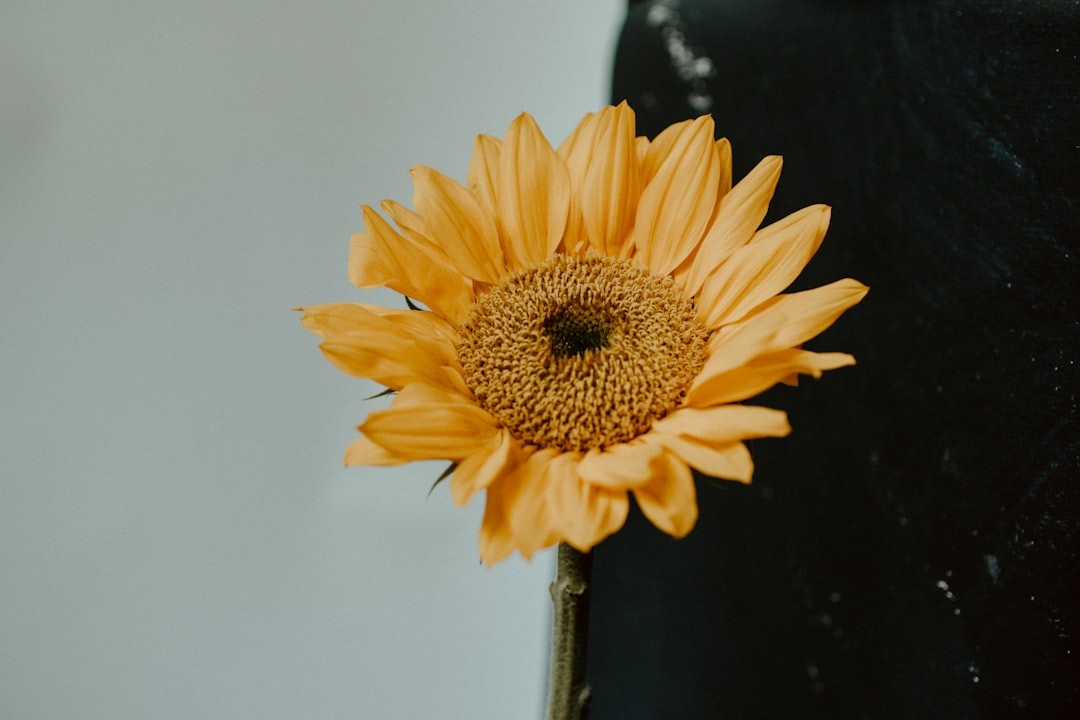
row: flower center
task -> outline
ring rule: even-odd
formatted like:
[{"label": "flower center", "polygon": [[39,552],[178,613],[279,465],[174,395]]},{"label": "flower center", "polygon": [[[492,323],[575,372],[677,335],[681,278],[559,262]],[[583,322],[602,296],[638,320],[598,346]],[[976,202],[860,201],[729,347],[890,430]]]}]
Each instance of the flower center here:
[{"label": "flower center", "polygon": [[594,254],[580,259],[557,254],[540,264],[515,272],[477,298],[461,328],[458,350],[466,382],[481,406],[523,443],[566,451],[599,448],[630,440],[648,431],[652,422],[676,407],[704,362],[707,331],[697,318],[692,300],[680,295],[670,278],[655,277],[634,262]]},{"label": "flower center", "polygon": [[544,320],[542,326],[550,341],[552,355],[557,357],[580,356],[591,350],[600,350],[608,347],[612,323],[593,308],[575,304],[556,311]]}]

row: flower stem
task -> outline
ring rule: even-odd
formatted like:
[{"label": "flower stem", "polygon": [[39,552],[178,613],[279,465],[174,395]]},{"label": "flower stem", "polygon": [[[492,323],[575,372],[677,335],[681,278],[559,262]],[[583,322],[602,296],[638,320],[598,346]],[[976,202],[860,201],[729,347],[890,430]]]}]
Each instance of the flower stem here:
[{"label": "flower stem", "polygon": [[556,578],[549,588],[554,606],[547,720],[582,720],[586,717],[590,692],[586,679],[587,642],[589,611],[589,584],[591,572],[591,554],[579,552],[563,542],[558,547]]}]

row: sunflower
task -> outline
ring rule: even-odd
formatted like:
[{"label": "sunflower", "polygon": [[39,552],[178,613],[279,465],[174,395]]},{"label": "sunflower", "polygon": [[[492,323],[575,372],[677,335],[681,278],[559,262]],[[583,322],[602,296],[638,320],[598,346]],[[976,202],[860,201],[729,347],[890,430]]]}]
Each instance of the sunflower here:
[{"label": "sunflower", "polygon": [[808,291],[782,294],[818,249],[829,223],[830,208],[816,204],[759,229],[780,175],[781,158],[768,156],[732,188],[730,144],[716,139],[709,115],[670,126],[651,141],[635,135],[635,116],[626,103],[587,115],[556,150],[527,113],[515,118],[502,140],[482,135],[476,139],[464,186],[427,166],[412,169],[414,210],[388,200],[380,205],[391,223],[368,205],[362,209],[365,230],[351,238],[348,277],[358,288],[389,287],[410,299],[408,310],[353,303],[304,307],[303,324],[321,339],[324,356],[345,373],[376,381],[396,394],[388,408],[371,412],[345,454],[345,464],[385,466],[434,459],[451,461],[450,496],[460,506],[482,491],[486,502],[479,538],[480,558],[489,565],[518,550],[525,556],[562,541],[585,552],[624,525],[632,495],[642,513],[660,530],[679,539],[692,529],[698,514],[693,469],[709,476],[749,483],[754,468],[744,440],[787,435],[790,429],[784,412],[741,403],[776,384],[855,363],[849,354],[811,352],[800,347],[863,297],[868,288],[850,278]]}]

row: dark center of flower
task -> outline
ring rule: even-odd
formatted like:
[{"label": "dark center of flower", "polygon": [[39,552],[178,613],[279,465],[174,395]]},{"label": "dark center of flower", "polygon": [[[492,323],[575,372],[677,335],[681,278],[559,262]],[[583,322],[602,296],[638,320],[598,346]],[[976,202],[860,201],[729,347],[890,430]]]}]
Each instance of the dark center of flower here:
[{"label": "dark center of flower", "polygon": [[671,279],[652,276],[637,263],[594,254],[580,259],[557,254],[537,266],[517,271],[477,298],[460,330],[459,356],[465,379],[477,402],[524,444],[567,451],[600,448],[628,441],[648,431],[651,423],[676,407],[704,363],[707,331],[697,318],[692,300],[682,296]]},{"label": "dark center of flower", "polygon": [[550,339],[551,352],[556,357],[579,356],[589,352],[608,348],[611,322],[599,314],[592,308],[575,304],[570,306],[558,309],[543,321],[542,327]]}]

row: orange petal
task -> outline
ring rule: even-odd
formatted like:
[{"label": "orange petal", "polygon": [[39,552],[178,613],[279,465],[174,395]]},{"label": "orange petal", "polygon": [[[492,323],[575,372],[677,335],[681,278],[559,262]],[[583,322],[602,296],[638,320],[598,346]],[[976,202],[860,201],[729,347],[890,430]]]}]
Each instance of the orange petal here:
[{"label": "orange petal", "polygon": [[305,313],[300,322],[312,333],[323,339],[332,339],[339,336],[362,336],[371,331],[373,325],[385,332],[393,332],[402,337],[423,337],[443,341],[451,348],[458,335],[453,325],[431,312],[390,308],[363,303],[331,303],[298,308]]},{"label": "orange petal", "polygon": [[783,437],[791,431],[785,412],[765,407],[737,405],[723,405],[709,408],[681,407],[653,423],[653,431],[668,436],[682,436],[712,444],[721,444],[753,438],[766,437]]},{"label": "orange petal", "polygon": [[822,287],[795,293],[777,296],[763,303],[744,319],[749,319],[769,313],[781,313],[786,319],[773,341],[778,349],[796,346],[818,335],[834,323],[842,313],[862,300],[868,292],[868,287],[853,279],[843,279]]},{"label": "orange petal", "polygon": [[[305,309],[303,324],[314,333],[327,339],[320,347],[326,357],[342,371],[355,376],[374,380],[392,389],[399,389],[412,382],[425,381],[452,389],[457,387],[444,365],[445,359],[456,354],[449,341],[426,338],[423,349],[412,334],[391,320],[375,314],[362,305],[342,303],[314,306]],[[454,357],[452,369],[461,374]]]},{"label": "orange petal", "polygon": [[639,167],[642,187],[647,186],[663,164],[668,158],[678,141],[691,127],[696,121],[691,119],[676,123],[667,127],[651,140],[644,137],[638,137],[635,142],[639,160]]},{"label": "orange petal", "polygon": [[635,149],[635,118],[633,112],[625,102],[616,107],[605,108],[598,116],[593,162],[588,163],[580,190],[582,218],[590,246],[609,256],[618,256],[634,222],[639,193],[637,159]]},{"label": "orange petal", "polygon": [[473,279],[495,284],[506,272],[493,214],[483,207],[475,195],[448,177],[431,168],[417,166],[411,172],[414,184],[413,202],[428,231],[428,236],[444,250],[452,263],[462,274]]},{"label": "orange petal", "polygon": [[437,362],[460,369],[456,346],[460,339],[456,328],[447,321],[430,312],[411,310],[405,310],[362,304],[361,306],[384,318],[413,337],[421,351]]},{"label": "orange petal", "polygon": [[625,490],[610,490],[584,482],[578,475],[577,466],[581,457],[581,453],[565,453],[553,461],[550,476],[548,499],[552,519],[559,530],[563,540],[582,552],[588,552],[598,543],[622,527],[628,514],[629,500]]},{"label": "orange petal", "polygon": [[327,342],[320,345],[320,349],[329,362],[341,371],[352,376],[372,380],[393,390],[398,390],[411,383],[425,380],[436,384],[445,385],[449,384],[449,377],[444,377],[437,381],[432,373],[443,375],[442,371],[437,368],[430,368],[420,363],[408,363],[401,361],[393,348],[389,350],[377,347],[371,348],[339,342]]},{"label": "orange petal", "polygon": [[673,454],[664,452],[660,457],[662,466],[649,483],[633,490],[635,499],[643,514],[660,530],[676,538],[682,538],[694,527],[698,514],[695,485],[691,471],[685,463]]},{"label": "orange petal", "polygon": [[598,115],[590,113],[584,117],[557,150],[558,155],[566,165],[571,187],[571,192],[567,223],[563,241],[563,251],[569,254],[579,255],[587,246],[587,237],[582,215],[581,189],[593,155],[598,124]]},{"label": "orange petal", "polygon": [[760,357],[751,362],[728,371],[703,378],[699,377],[688,392],[685,402],[687,406],[704,407],[741,401],[753,397],[792,376],[800,373],[819,377],[823,371],[855,364],[853,356],[843,353],[815,353],[799,349],[789,349]]},{"label": "orange petal", "polygon": [[559,246],[567,223],[571,192],[568,171],[530,116],[523,113],[513,121],[504,140],[500,154],[497,193],[498,215],[502,223],[507,264],[512,267],[525,267],[542,261]]},{"label": "orange petal", "polygon": [[490,484],[525,460],[518,442],[505,430],[501,430],[495,434],[488,446],[475,452],[462,460],[455,469],[451,481],[451,496],[454,503],[460,506],[466,505],[477,491],[487,488]]},{"label": "orange petal", "polygon": [[498,174],[498,166],[501,141],[496,138],[485,135],[478,135],[474,143],[474,148],[466,176],[466,184],[469,190],[474,193],[489,212],[494,213],[496,208],[495,199]]},{"label": "orange petal", "polygon": [[753,471],[753,464],[750,454],[743,443],[737,442],[714,446],[683,437],[664,436],[658,441],[692,467],[710,477],[726,479],[746,483],[751,482]]},{"label": "orange petal", "polygon": [[717,185],[720,175],[720,165],[713,136],[714,127],[710,116],[702,116],[690,124],[675,140],[667,157],[643,191],[637,209],[632,236],[634,246],[645,265],[656,275],[668,275],[690,254],[700,241],[712,215],[717,198]]},{"label": "orange petal", "polygon": [[[362,306],[379,315],[406,332],[413,338],[419,353],[440,367],[445,375],[449,377],[450,386],[472,400],[472,394],[464,382],[463,372],[456,349],[460,339],[456,328],[447,321],[431,312],[411,310],[401,310],[371,305]],[[437,384],[446,384],[444,378]]]},{"label": "orange petal", "polygon": [[718,181],[718,201],[731,191],[732,187],[732,150],[730,142],[725,138],[720,138],[716,142],[717,155],[719,160],[720,174]]},{"label": "orange petal", "polygon": [[429,237],[430,233],[419,214],[403,205],[392,200],[386,199],[380,203],[380,207],[397,225],[403,235],[410,241],[438,263],[450,267],[454,265],[445,249]]},{"label": "orange petal", "polygon": [[363,436],[349,445],[344,456],[344,462],[346,466],[389,466],[398,465],[410,462],[409,458],[401,458],[385,448],[373,442],[368,438]]},{"label": "orange petal", "polygon": [[758,232],[751,243],[739,249],[715,272],[707,278],[698,297],[698,301],[703,309],[702,320],[707,327],[714,328],[737,321],[765,301],[782,291],[795,279],[818,249],[828,227],[830,210],[827,206],[817,205],[798,212]]},{"label": "orange petal", "polygon": [[696,294],[708,276],[712,273],[735,251],[749,241],[764,218],[778,182],[783,160],[778,156],[770,156],[765,158],[744,178],[724,196],[714,218],[706,231],[695,256],[684,286],[689,294]]},{"label": "orange petal", "polygon": [[510,525],[506,507],[499,483],[494,483],[486,492],[484,515],[479,534],[478,543],[481,560],[485,565],[490,566],[509,556],[517,547],[517,542]]},{"label": "orange petal", "polygon": [[589,113],[584,116],[571,133],[558,147],[557,154],[566,164],[572,185],[576,188],[580,186],[592,156],[598,124],[598,114]]},{"label": "orange petal", "polygon": [[[719,160],[720,174],[717,184],[717,201],[712,218],[709,224],[710,228],[714,226],[716,217],[723,203],[721,202],[726,194],[731,191],[732,167],[732,154],[730,142],[725,137],[716,141],[717,156]],[[700,289],[696,286],[692,291],[688,291],[688,284],[700,243],[671,273],[677,287],[689,296],[695,294]],[[702,243],[707,242],[709,233],[708,229]]]},{"label": "orange petal", "polygon": [[559,536],[551,516],[547,500],[547,494],[553,460],[561,453],[553,449],[542,449],[534,453],[509,476],[490,486],[488,490],[489,495],[493,490],[500,494],[516,544],[522,555],[528,558],[538,550],[558,542]]},{"label": "orange petal", "polygon": [[473,292],[461,274],[435,261],[423,251],[397,233],[370,207],[365,206],[363,210],[366,232],[354,234],[351,241],[348,268],[349,280],[360,288],[387,286],[423,303],[441,316],[454,321],[462,320],[473,300]]},{"label": "orange petal", "polygon": [[[297,308],[304,313],[301,320],[303,326],[318,337],[325,340],[340,335],[361,335],[372,325],[370,318],[374,317],[374,321],[380,323],[386,322],[372,310],[372,306],[356,303],[331,303]],[[407,333],[401,333],[396,326],[390,325],[389,331],[406,338]]]},{"label": "orange petal", "polygon": [[705,382],[710,378],[738,367],[751,361],[755,358],[772,350],[774,346],[773,340],[783,324],[784,318],[771,315],[747,323],[724,328],[714,333],[708,342],[707,349],[709,354],[701,370],[692,382],[689,390],[692,392],[696,386]]},{"label": "orange petal", "polygon": [[[651,176],[646,177],[643,168],[648,152],[651,143],[647,137],[639,136],[635,138],[635,150],[638,160],[639,169],[641,184],[645,184]],[[653,173],[655,175],[655,167]]]},{"label": "orange petal", "polygon": [[593,149],[593,141],[596,135],[596,112],[586,112],[584,117],[575,126],[566,139],[560,142],[555,152],[565,163],[570,172],[570,181],[575,180],[575,173],[579,181],[585,174],[585,166],[588,166]]},{"label": "orange petal", "polygon": [[579,475],[585,482],[609,489],[623,490],[639,486],[649,481],[655,471],[653,464],[662,453],[662,449],[653,444],[639,442],[631,444],[624,443],[611,446],[602,450],[594,449],[586,453],[578,468]]},{"label": "orange petal", "polygon": [[432,386],[415,383],[404,387],[389,408],[371,413],[359,429],[374,442],[386,448],[399,457],[406,457],[411,460],[445,459],[457,462],[484,448],[499,431],[495,420],[487,413],[460,395]]}]

